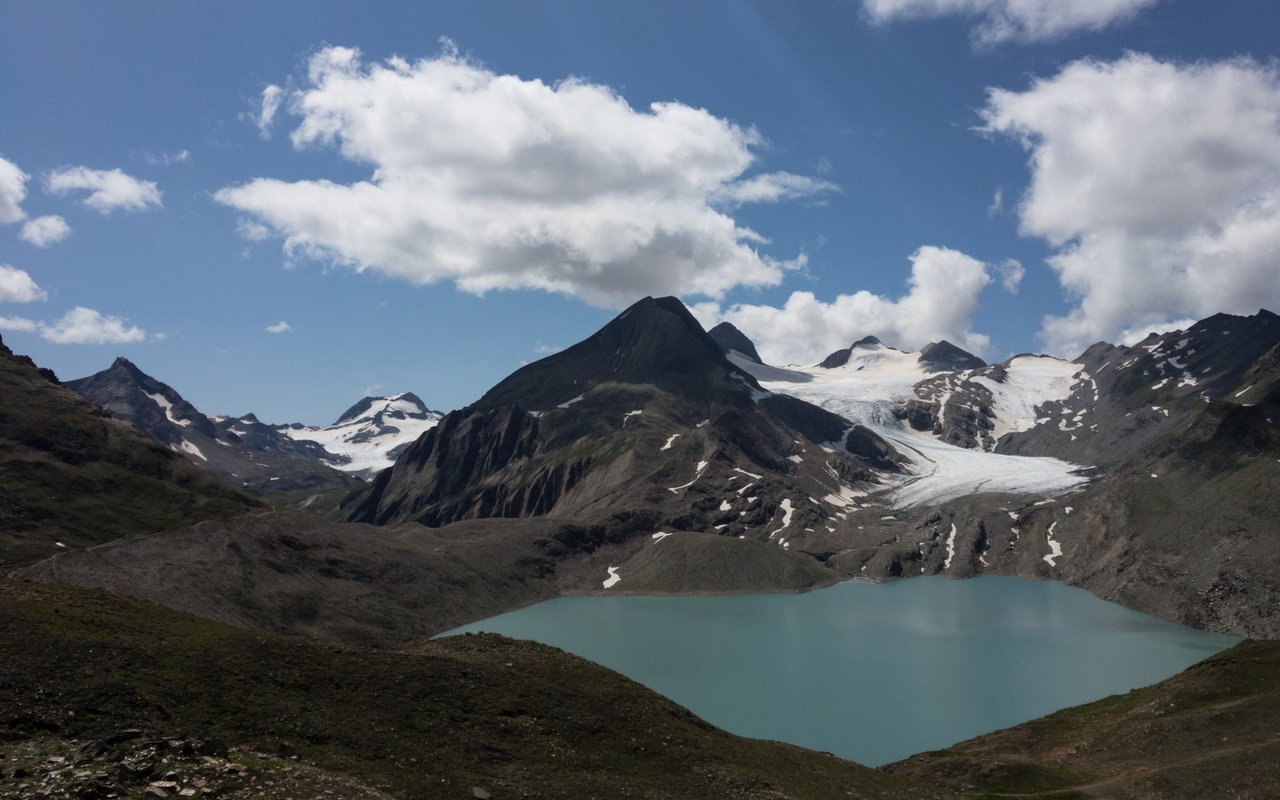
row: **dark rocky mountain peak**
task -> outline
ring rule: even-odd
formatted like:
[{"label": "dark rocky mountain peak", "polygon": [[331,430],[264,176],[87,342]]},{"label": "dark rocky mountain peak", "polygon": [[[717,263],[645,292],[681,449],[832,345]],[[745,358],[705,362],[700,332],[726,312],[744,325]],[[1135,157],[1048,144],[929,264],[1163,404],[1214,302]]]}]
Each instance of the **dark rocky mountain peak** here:
[{"label": "dark rocky mountain peak", "polygon": [[509,404],[532,410],[545,410],[571,401],[594,386],[604,383],[646,384],[689,399],[707,398],[722,395],[729,379],[741,390],[742,383],[758,389],[755,380],[738,372],[727,360],[720,345],[710,336],[677,298],[645,298],[627,309],[593,335],[569,348],[523,367],[492,388],[473,407],[486,410]]},{"label": "dark rocky mountain peak", "polygon": [[123,371],[140,376],[146,376],[135,364],[123,356],[117,356],[109,368],[109,370],[114,371],[118,370]]},{"label": "dark rocky mountain peak", "polygon": [[749,358],[756,363],[763,363],[752,341],[736,327],[728,322],[721,322],[709,331],[709,335],[727,351],[736,351]]},{"label": "dark rocky mountain peak", "polygon": [[577,345],[516,371],[471,406],[451,412],[401,453],[392,467],[378,474],[366,492],[344,500],[345,520],[380,524],[416,522],[435,527],[470,519],[551,517],[596,527],[621,541],[656,532],[662,525],[750,538],[778,534],[796,512],[812,526],[835,515],[837,507],[813,498],[828,497],[834,485],[869,487],[886,471],[898,471],[887,445],[871,432],[849,439],[854,423],[795,397],[770,393],[727,358],[724,351],[678,300],[645,298]]},{"label": "dark rocky mountain peak", "polygon": [[886,347],[883,342],[873,335],[868,335],[854,342],[850,347],[836,351],[827,356],[819,365],[821,368],[832,369],[847,364],[854,349],[873,349]]},{"label": "dark rocky mountain peak", "polygon": [[986,367],[986,362],[982,359],[945,340],[926,345],[920,352],[918,362],[931,372],[946,371],[956,371]]},{"label": "dark rocky mountain peak", "polygon": [[196,431],[208,437],[215,434],[213,423],[171,387],[144,372],[134,363],[123,357],[117,357],[109,368],[90,376],[65,382],[67,386],[102,408],[112,417],[127,421],[164,444],[173,444],[181,441],[186,433]]}]

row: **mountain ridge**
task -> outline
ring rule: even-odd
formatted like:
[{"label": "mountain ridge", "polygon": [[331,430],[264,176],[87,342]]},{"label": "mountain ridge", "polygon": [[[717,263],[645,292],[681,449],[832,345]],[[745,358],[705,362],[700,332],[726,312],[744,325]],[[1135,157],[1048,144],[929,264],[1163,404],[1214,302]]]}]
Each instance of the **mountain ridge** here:
[{"label": "mountain ridge", "polygon": [[291,440],[251,415],[211,418],[204,415],[171,387],[144,372],[129,360],[119,356],[108,369],[83,378],[67,381],[66,385],[105,411],[108,415],[133,425],[163,445],[224,480],[256,492],[321,491],[354,487],[354,481],[324,464],[327,452],[316,443]]},{"label": "mountain ridge", "polygon": [[60,551],[87,547],[120,538],[151,534],[205,519],[233,516],[261,506],[258,501],[207,474],[130,425],[112,419],[62,383],[52,371],[37,367],[29,357],[15,355],[0,339],[0,565],[33,561]]}]

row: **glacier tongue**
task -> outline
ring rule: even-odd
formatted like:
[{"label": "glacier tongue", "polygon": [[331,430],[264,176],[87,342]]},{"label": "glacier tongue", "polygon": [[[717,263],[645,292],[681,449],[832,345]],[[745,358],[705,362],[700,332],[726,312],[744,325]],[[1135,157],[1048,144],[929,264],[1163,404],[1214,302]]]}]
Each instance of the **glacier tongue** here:
[{"label": "glacier tongue", "polygon": [[[1055,458],[1004,455],[959,447],[905,427],[892,411],[897,402],[918,398],[912,387],[929,376],[918,363],[916,355],[886,348],[837,368],[807,367],[780,368],[757,364],[732,353],[730,360],[742,370],[751,373],[766,390],[803,399],[869,428],[888,441],[912,464],[908,476],[888,479],[894,483],[888,494],[892,506],[902,508],[929,505],[980,492],[1005,492],[1053,496],[1081,488],[1088,479],[1078,474],[1080,466]],[[1070,383],[1069,374],[1079,370],[1077,365],[1043,363],[1037,360],[1017,365],[1022,379],[1002,387],[1004,407],[1012,412],[1009,427],[1022,427],[1024,410],[1048,399]]]}]

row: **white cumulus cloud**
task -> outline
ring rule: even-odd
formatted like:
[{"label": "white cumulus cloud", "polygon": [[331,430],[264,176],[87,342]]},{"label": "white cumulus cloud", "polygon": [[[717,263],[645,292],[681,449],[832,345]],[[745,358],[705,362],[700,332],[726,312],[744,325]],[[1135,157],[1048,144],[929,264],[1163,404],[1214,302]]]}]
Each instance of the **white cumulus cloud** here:
[{"label": "white cumulus cloud", "polygon": [[61,241],[71,234],[71,229],[63,217],[56,215],[45,215],[27,221],[22,227],[20,237],[25,241],[41,248]]},{"label": "white cumulus cloud", "polygon": [[1130,19],[1140,11],[1155,5],[1159,0],[863,0],[863,8],[873,22],[883,23],[899,19],[917,19],[959,15],[979,19],[972,32],[974,40],[982,44],[995,44],[1009,41],[1026,42],[1050,40],[1081,30],[1098,30],[1120,21]]},{"label": "white cumulus cloud", "polygon": [[270,325],[265,328],[265,332],[272,334],[279,334],[292,330],[291,326],[285,321],[281,320],[280,322]]},{"label": "white cumulus cloud", "polygon": [[128,175],[119,169],[97,170],[82,166],[62,168],[48,174],[45,181],[47,191],[60,196],[79,191],[89,192],[81,202],[104,215],[118,209],[133,211],[161,205],[161,194],[155,182],[141,180]]},{"label": "white cumulus cloud", "polygon": [[62,344],[96,344],[127,343],[143,341],[147,336],[141,328],[129,324],[128,320],[121,317],[104,315],[95,310],[83,307],[76,307],[51,324],[38,323],[38,327],[41,337],[51,342]]},{"label": "white cumulus cloud", "polygon": [[76,307],[51,324],[26,318],[0,316],[0,330],[38,333],[45,340],[60,344],[110,344],[140,342],[147,338],[145,331],[121,317],[104,315],[95,310],[83,307]]},{"label": "white cumulus cloud", "polygon": [[26,195],[26,181],[30,177],[12,162],[0,156],[0,224],[10,224],[18,222],[25,218],[25,212],[21,209],[21,204]]},{"label": "white cumulus cloud", "polygon": [[25,303],[45,299],[48,295],[36,283],[26,271],[9,265],[0,264],[0,302]]},{"label": "white cumulus cloud", "polygon": [[711,302],[692,305],[691,310],[707,329],[723,321],[730,322],[752,339],[765,362],[775,364],[811,364],[865,336],[873,335],[890,345],[911,350],[944,339],[976,353],[984,353],[990,345],[989,337],[971,330],[971,317],[977,311],[979,294],[991,281],[990,269],[984,263],[953,249],[925,245],[911,255],[911,270],[906,295],[893,299],[865,291],[839,295],[831,302],[819,301],[812,292],[794,291],[782,307],[740,304],[725,308]]},{"label": "white cumulus cloud", "polygon": [[1021,91],[993,90],[983,111],[986,132],[1011,136],[1028,151],[1032,181],[1018,208],[1022,233],[1043,238],[1058,249],[1049,262],[1075,306],[1064,316],[1046,318],[1040,335],[1050,351],[1073,356],[1092,342],[1219,312],[1252,313],[1260,307],[1280,308],[1280,75],[1275,67],[1243,58],[1217,63],[1174,64],[1134,53],[1113,62],[1079,61]]},{"label": "white cumulus cloud", "polygon": [[287,253],[424,284],[446,280],[474,294],[496,289],[537,289],[577,296],[599,305],[621,305],[647,293],[718,297],[734,286],[773,286],[803,258],[777,259],[758,251],[768,240],[735,221],[723,205],[790,199],[835,188],[825,181],[784,173],[748,176],[763,141],[759,133],[676,101],[635,109],[611,88],[571,78],[554,84],[494,73],[448,49],[435,58],[367,63],[357,50],[331,46],[313,55],[301,87],[288,93],[286,109],[299,120],[290,137],[295,148],[335,148],[344,159],[370,167],[369,179],[346,184],[325,180],[288,181],[264,177],[218,191],[215,198],[281,235]]}]

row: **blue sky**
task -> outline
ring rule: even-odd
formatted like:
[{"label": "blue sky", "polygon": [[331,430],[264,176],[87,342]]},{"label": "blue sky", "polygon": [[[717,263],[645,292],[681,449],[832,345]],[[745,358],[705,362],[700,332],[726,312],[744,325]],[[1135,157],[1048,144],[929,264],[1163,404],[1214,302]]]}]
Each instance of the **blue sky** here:
[{"label": "blue sky", "polygon": [[[124,354],[210,414],[255,412],[266,421],[326,423],[366,392],[414,391],[442,411],[466,404],[522,363],[583,338],[644,292],[680,294],[707,325],[726,318],[745,329],[771,361],[812,360],[869,332],[910,348],[944,336],[996,359],[1034,349],[1075,356],[1082,345],[1225,311],[1280,307],[1280,6],[1271,0],[1051,2],[1024,19],[1004,0],[847,0],[821,3],[217,3],[3,3],[0,16],[0,335],[66,379],[90,374]],[[264,116],[264,89],[281,100],[269,122]]]}]

